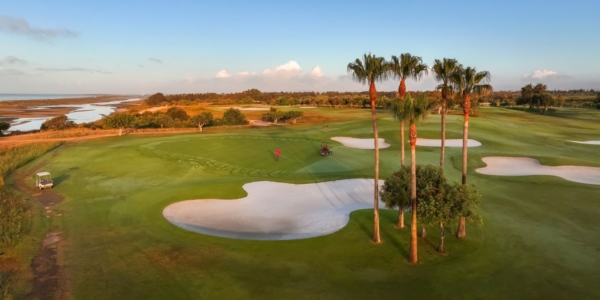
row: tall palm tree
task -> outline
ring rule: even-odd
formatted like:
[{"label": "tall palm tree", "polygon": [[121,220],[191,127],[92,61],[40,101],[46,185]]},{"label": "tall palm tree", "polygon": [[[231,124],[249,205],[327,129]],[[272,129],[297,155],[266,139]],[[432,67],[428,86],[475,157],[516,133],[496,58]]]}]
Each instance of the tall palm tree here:
[{"label": "tall palm tree", "polygon": [[379,152],[378,135],[376,113],[376,87],[375,82],[379,82],[387,79],[389,66],[383,57],[378,57],[370,53],[368,54],[364,54],[362,61],[358,59],[348,64],[347,70],[355,81],[362,84],[369,84],[369,92],[372,116],[372,120],[374,136],[375,160],[374,198],[374,231],[373,242],[377,243],[381,242],[380,236],[379,223]]},{"label": "tall palm tree", "polygon": [[[398,90],[398,96],[400,101],[403,101],[406,94],[406,79],[411,78],[417,81],[421,79],[423,75],[428,75],[428,69],[427,65],[423,63],[421,57],[411,55],[410,53],[404,53],[399,56],[401,57],[393,56],[391,57],[390,66],[390,71],[394,78],[400,79],[400,82]],[[400,121],[401,145],[401,165],[405,165],[405,148],[404,127],[405,125],[403,120]]]},{"label": "tall palm tree", "polygon": [[456,59],[451,59],[445,58],[441,61],[438,59],[435,60],[433,65],[432,70],[435,75],[436,80],[442,82],[436,88],[441,91],[442,96],[441,107],[441,149],[440,166],[442,170],[444,169],[445,153],[445,138],[446,124],[447,102],[448,96],[450,96],[453,92],[452,88],[451,75],[459,65]]},{"label": "tall palm tree", "polygon": [[[451,80],[459,97],[463,99],[463,112],[464,116],[463,135],[462,180],[464,186],[467,182],[467,160],[468,138],[469,120],[471,101],[471,95],[482,95],[493,91],[492,85],[488,84],[491,80],[491,74],[487,71],[483,71],[477,72],[476,68],[472,67],[463,68],[461,64],[452,75]],[[458,239],[466,237],[466,220],[465,216],[460,216],[457,234]]]},{"label": "tall palm tree", "polygon": [[416,122],[419,120],[425,120],[429,113],[429,100],[423,95],[413,98],[409,95],[402,103],[402,113],[403,119],[409,123],[409,137],[411,152],[411,205],[412,209],[411,232],[411,243],[409,261],[416,264],[418,262],[417,245],[417,198],[416,155],[416,149],[417,133]]}]

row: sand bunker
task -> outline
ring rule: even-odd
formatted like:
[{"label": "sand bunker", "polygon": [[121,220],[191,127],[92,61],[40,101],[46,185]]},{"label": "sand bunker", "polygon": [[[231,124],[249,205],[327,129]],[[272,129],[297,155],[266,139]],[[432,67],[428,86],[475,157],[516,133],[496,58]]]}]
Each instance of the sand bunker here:
[{"label": "sand bunker", "polygon": [[[350,148],[363,149],[374,149],[374,138],[368,139],[362,139],[347,137],[332,137],[331,140],[337,141],[341,143],[345,146]],[[379,148],[386,148],[390,147],[390,144],[386,143],[383,138],[379,138]]]},{"label": "sand bunker", "polygon": [[237,109],[241,111],[267,111],[271,109],[268,107],[230,107],[236,109]]},{"label": "sand bunker", "polygon": [[303,109],[313,109],[318,107],[315,106],[301,106],[298,108]]},{"label": "sand bunker", "polygon": [[[418,138],[417,141],[417,146],[437,147],[441,147],[441,139],[430,139]],[[445,142],[445,147],[462,147],[462,144],[463,140],[461,139],[446,139]],[[467,147],[478,147],[482,145],[480,142],[472,139],[468,139]]]},{"label": "sand bunker", "polygon": [[[214,199],[181,201],[170,205],[163,210],[163,216],[174,225],[195,232],[222,237],[253,240],[287,240],[308,238],[330,234],[343,228],[349,222],[349,214],[354,210],[373,208],[373,179],[350,179],[328,182],[298,185],[263,181],[245,184],[243,188],[249,193],[247,197],[235,200],[218,200]],[[380,201],[380,208],[385,205]],[[382,179],[379,185],[383,185]]]},{"label": "sand bunker", "polygon": [[546,175],[557,176],[570,181],[589,184],[600,185],[600,168],[596,167],[572,166],[558,166],[554,167],[541,165],[537,159],[521,157],[487,157],[482,159],[487,165],[487,167],[476,169],[478,173],[490,175],[509,176],[519,176]]},{"label": "sand bunker", "polygon": [[598,140],[593,140],[589,141],[570,141],[570,142],[583,144],[594,145],[600,145],[600,141]]}]

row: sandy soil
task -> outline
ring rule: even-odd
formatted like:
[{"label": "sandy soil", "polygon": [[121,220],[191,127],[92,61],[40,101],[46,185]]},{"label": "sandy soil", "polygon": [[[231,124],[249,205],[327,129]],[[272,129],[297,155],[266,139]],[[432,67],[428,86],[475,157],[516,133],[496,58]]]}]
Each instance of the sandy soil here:
[{"label": "sandy soil", "polygon": [[[287,240],[308,238],[330,234],[343,228],[349,222],[349,214],[354,210],[373,208],[373,179],[350,179],[336,181],[299,185],[264,181],[245,184],[243,188],[249,194],[245,198],[234,200],[220,200],[214,199],[181,201],[167,206],[163,211],[163,216],[170,222],[179,227],[199,233],[230,238],[254,240]],[[380,208],[385,205],[380,201]]]},{"label": "sandy soil", "polygon": [[236,109],[237,109],[241,111],[269,111],[270,109],[270,108],[252,107],[246,107],[248,108],[240,107],[230,107]]},{"label": "sandy soil", "polygon": [[[350,148],[363,149],[374,149],[374,138],[368,139],[362,139],[347,137],[333,137],[330,139],[337,141],[341,143],[345,146]],[[379,138],[379,148],[386,148],[390,147],[390,144],[386,143],[383,138]]]},{"label": "sandy soil", "polygon": [[541,165],[537,159],[522,157],[487,157],[482,159],[488,166],[476,169],[476,172],[489,175],[510,176],[520,176],[543,175],[557,176],[570,181],[588,184],[600,185],[600,168],[596,167],[574,166],[558,166],[554,167]]},{"label": "sandy soil", "polygon": [[301,106],[298,108],[303,109],[313,109],[318,107],[315,106]]},{"label": "sandy soil", "polygon": [[[430,139],[418,138],[417,141],[417,146],[437,147],[441,147],[441,139]],[[461,139],[446,139],[445,143],[445,147],[462,147],[462,144],[463,140]],[[478,147],[482,145],[480,142],[472,139],[468,139],[468,144],[467,142],[468,147]]]},{"label": "sandy soil", "polygon": [[600,140],[592,140],[590,141],[570,141],[570,142],[583,144],[594,145],[600,145]]}]

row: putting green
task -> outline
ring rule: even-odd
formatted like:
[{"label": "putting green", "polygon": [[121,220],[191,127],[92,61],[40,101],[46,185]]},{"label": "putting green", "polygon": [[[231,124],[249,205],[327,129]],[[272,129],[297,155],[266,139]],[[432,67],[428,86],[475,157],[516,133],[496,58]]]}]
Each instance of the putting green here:
[{"label": "putting green", "polygon": [[[20,178],[27,179],[38,170],[50,171],[55,178],[55,190],[66,198],[52,210],[63,215],[46,221],[50,229],[63,231],[68,246],[64,255],[73,299],[342,299],[392,298],[555,299],[598,299],[600,232],[599,187],[571,182],[551,176],[500,177],[477,174],[475,169],[485,166],[481,158],[489,156],[532,157],[549,166],[572,165],[599,167],[597,147],[568,142],[572,140],[593,140],[600,129],[600,112],[593,110],[569,110],[543,115],[508,109],[490,108],[480,110],[481,116],[470,118],[470,138],[481,142],[482,146],[469,149],[469,183],[475,183],[483,196],[481,210],[485,223],[482,227],[467,225],[468,239],[461,242],[451,235],[457,224],[449,224],[446,240],[447,255],[438,255],[434,249],[440,232],[435,225],[428,226],[428,239],[419,239],[419,266],[408,265],[409,230],[395,230],[396,211],[382,210],[381,221],[382,245],[369,243],[372,232],[372,210],[354,211],[346,227],[330,235],[301,240],[279,241],[245,241],[208,236],[178,228],[163,218],[162,210],[169,205],[187,199],[239,199],[247,196],[242,185],[257,181],[302,183],[354,178],[373,178],[373,151],[347,148],[329,138],[336,136],[372,138],[369,111],[355,109],[321,110],[341,115],[352,115],[352,121],[329,123],[329,132],[323,132],[322,124],[240,129],[212,134],[210,127],[206,132],[173,136],[128,136],[94,140],[63,146],[17,170],[6,182]],[[380,134],[392,147],[381,150],[381,179],[399,168],[399,124],[381,113]],[[461,179],[461,148],[448,148],[445,174],[453,181]],[[439,138],[439,116],[433,114],[427,123],[418,124],[419,138]],[[439,163],[439,148],[417,147],[418,163]],[[463,117],[449,115],[447,139],[461,138]],[[318,154],[321,141],[327,141],[334,154],[325,158]],[[274,162],[272,154],[277,147],[287,159]]]}]

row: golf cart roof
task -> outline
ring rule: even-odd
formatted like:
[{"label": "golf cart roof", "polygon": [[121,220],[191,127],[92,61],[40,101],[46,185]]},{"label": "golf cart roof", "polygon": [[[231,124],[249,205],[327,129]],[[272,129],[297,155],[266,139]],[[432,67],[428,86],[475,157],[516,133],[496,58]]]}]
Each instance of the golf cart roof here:
[{"label": "golf cart roof", "polygon": [[40,172],[35,175],[39,176],[48,176],[51,174],[48,172]]}]

